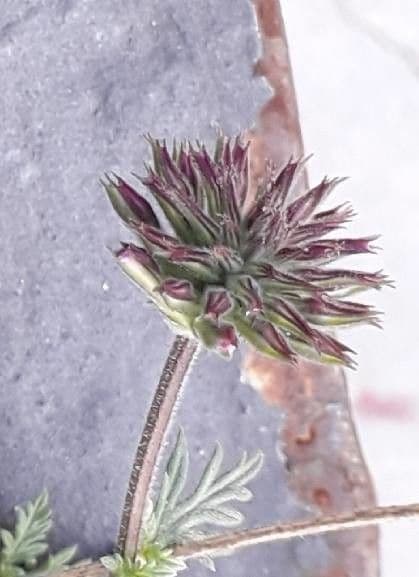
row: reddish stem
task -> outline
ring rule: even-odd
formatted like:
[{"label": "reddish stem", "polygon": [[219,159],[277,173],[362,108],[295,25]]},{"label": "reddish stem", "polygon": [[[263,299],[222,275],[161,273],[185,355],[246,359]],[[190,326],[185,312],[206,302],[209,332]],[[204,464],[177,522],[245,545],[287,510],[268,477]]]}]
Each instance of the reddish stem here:
[{"label": "reddish stem", "polygon": [[197,350],[197,342],[177,335],[170,351],[164,367],[147,416],[145,425],[140,439],[130,477],[118,535],[118,550],[129,558],[133,558],[137,550],[146,498],[149,491],[157,459],[177,401],[188,370]]}]

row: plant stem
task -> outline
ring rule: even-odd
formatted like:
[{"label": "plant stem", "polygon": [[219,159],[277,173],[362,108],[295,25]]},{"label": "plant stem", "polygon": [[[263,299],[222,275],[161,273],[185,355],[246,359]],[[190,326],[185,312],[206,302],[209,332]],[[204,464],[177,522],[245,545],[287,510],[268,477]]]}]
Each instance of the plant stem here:
[{"label": "plant stem", "polygon": [[305,537],[343,530],[364,527],[395,519],[419,517],[419,503],[397,506],[377,507],[356,512],[286,524],[276,524],[269,526],[245,530],[228,534],[215,536],[199,541],[175,547],[174,554],[179,557],[190,558],[206,555],[213,556],[228,554],[245,547],[282,540]]},{"label": "plant stem", "polygon": [[152,479],[153,473],[164,437],[169,425],[181,388],[198,346],[196,342],[185,337],[177,336],[174,341],[165,364],[147,416],[145,425],[140,439],[130,477],[121,520],[118,538],[118,551],[129,558],[133,558],[137,549],[145,503]]},{"label": "plant stem", "polygon": [[[188,559],[205,555],[215,556],[228,554],[245,547],[281,540],[318,535],[324,533],[370,526],[383,522],[405,518],[414,518],[419,517],[419,503],[396,506],[378,507],[362,510],[357,512],[285,524],[278,524],[215,536],[196,542],[176,546],[173,551],[175,556]],[[109,571],[98,561],[91,561],[85,560],[57,573],[57,577],[104,577],[109,576]]]}]

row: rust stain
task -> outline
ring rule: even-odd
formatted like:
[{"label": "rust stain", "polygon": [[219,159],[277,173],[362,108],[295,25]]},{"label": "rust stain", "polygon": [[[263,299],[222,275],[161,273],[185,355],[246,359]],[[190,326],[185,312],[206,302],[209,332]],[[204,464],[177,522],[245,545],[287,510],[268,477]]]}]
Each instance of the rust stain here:
[{"label": "rust stain", "polygon": [[319,508],[324,509],[332,507],[332,498],[328,490],[320,487],[313,490],[313,501]]},{"label": "rust stain", "polygon": [[311,424],[310,424],[300,434],[295,437],[295,442],[296,444],[301,446],[311,444],[316,438],[316,431],[313,425]]},{"label": "rust stain", "polygon": [[[330,514],[368,507],[376,503],[372,482],[365,464],[352,420],[344,375],[340,369],[303,361],[296,367],[266,358],[252,350],[244,357],[242,369],[243,378],[258,390],[267,403],[278,407],[285,414],[280,432],[280,445],[287,462],[287,480],[289,488],[300,503],[311,508],[313,515]],[[378,532],[374,527],[350,532],[346,531],[325,537],[331,552],[331,573],[324,573],[314,567],[309,577],[328,577],[339,574],[354,577],[374,577],[378,575]],[[308,384],[310,388],[310,395],[306,395]]]},{"label": "rust stain", "polygon": [[264,77],[272,90],[272,96],[264,105],[260,111],[255,129],[251,131],[253,138],[252,146],[255,157],[259,159],[269,158],[279,165],[284,164],[291,157],[300,158],[303,154],[303,144],[293,78],[290,63],[284,25],[276,0],[253,0],[258,27],[260,34],[262,53],[254,68],[254,74]]},{"label": "rust stain", "polygon": [[259,25],[259,29],[264,38],[273,38],[284,37],[284,29],[282,19],[278,11],[276,0],[268,0],[262,1],[258,0],[254,0],[255,10]]}]

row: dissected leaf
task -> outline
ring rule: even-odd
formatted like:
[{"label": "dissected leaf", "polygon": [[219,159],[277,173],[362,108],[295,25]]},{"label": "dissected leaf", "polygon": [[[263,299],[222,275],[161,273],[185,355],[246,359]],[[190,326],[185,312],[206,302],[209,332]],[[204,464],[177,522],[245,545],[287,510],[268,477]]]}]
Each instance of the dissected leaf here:
[{"label": "dissected leaf", "polygon": [[0,577],[22,577],[28,573],[33,577],[40,577],[54,572],[67,566],[76,553],[76,547],[68,547],[50,556],[44,561],[40,560],[48,550],[47,536],[52,526],[51,512],[48,500],[48,495],[45,490],[34,502],[30,502],[24,507],[16,507],[16,521],[14,530],[10,531],[3,529],[0,532],[2,547],[0,553]]},{"label": "dissected leaf", "polygon": [[46,539],[52,525],[50,508],[48,502],[48,494],[44,492],[32,503],[28,503],[25,508],[20,507],[16,507],[16,522],[14,533],[2,529],[1,536],[3,546],[1,554],[3,560],[13,565],[22,565],[28,567],[34,563],[37,557],[43,554],[47,550],[48,546]]},{"label": "dissected leaf", "polygon": [[[144,522],[140,540],[140,548],[135,559],[125,559],[118,554],[101,558],[102,564],[116,577],[174,577],[186,567],[184,559],[172,555],[172,547],[187,541],[195,541],[206,537],[208,526],[235,527],[244,521],[244,515],[231,505],[233,501],[245,502],[251,500],[252,494],[246,486],[249,481],[254,478],[262,466],[263,456],[260,451],[250,458],[245,452],[238,463],[229,470],[222,472],[223,452],[221,445],[217,444],[194,489],[189,496],[184,496],[189,464],[189,455],[183,430],[180,429],[173,449],[170,455],[162,481],[159,493],[153,506],[151,499],[147,500],[144,515]],[[197,559],[210,570],[215,571],[214,563],[210,557],[204,556]]]},{"label": "dissected leaf", "polygon": [[30,572],[30,577],[41,577],[45,575],[49,575],[63,569],[67,567],[74,557],[77,550],[77,546],[71,546],[65,548],[61,550],[55,554],[49,555],[47,560],[42,564],[37,569]]},{"label": "dissected leaf", "polygon": [[165,547],[183,542],[193,534],[207,525],[226,527],[236,526],[243,522],[244,518],[241,512],[230,506],[233,501],[245,502],[251,499],[252,495],[245,485],[257,474],[262,464],[263,457],[260,452],[249,458],[246,453],[233,468],[225,472],[220,472],[223,459],[223,449],[217,444],[195,488],[189,496],[181,498],[185,484],[188,467],[188,451],[183,431],[180,431],[174,448],[169,460],[160,491],[154,510],[154,517],[157,527],[153,533],[152,538]]}]

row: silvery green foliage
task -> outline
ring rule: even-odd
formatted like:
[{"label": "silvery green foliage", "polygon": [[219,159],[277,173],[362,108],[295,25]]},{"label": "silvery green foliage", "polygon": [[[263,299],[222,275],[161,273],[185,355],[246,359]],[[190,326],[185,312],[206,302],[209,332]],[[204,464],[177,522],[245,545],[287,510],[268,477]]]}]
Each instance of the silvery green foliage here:
[{"label": "silvery green foliage", "polygon": [[[125,559],[119,554],[102,558],[103,565],[116,577],[174,577],[186,567],[184,560],[172,554],[172,548],[187,541],[198,540],[204,538],[210,526],[229,528],[236,527],[244,520],[244,515],[231,505],[232,501],[247,502],[253,497],[246,485],[256,476],[262,465],[264,455],[260,452],[249,458],[245,452],[237,464],[229,470],[222,472],[223,452],[221,446],[217,445],[195,488],[188,496],[184,496],[189,467],[189,455],[184,434],[181,429],[169,459],[158,496],[154,504],[150,499],[144,515],[145,521],[140,540],[140,550],[134,560]],[[208,569],[215,571],[214,561],[206,556],[199,559]]]},{"label": "silvery green foliage", "polygon": [[0,558],[0,577],[21,577],[28,574],[32,577],[38,577],[52,573],[67,566],[75,554],[77,547],[68,547],[53,555],[49,555],[45,560],[45,555],[48,551],[47,536],[52,527],[51,511],[48,500],[48,494],[44,491],[34,502],[30,502],[24,507],[16,507],[16,520],[14,532],[4,529],[0,530],[1,543]]},{"label": "silvery green foliage", "polygon": [[264,455],[260,452],[249,458],[245,452],[237,464],[228,471],[222,472],[223,452],[221,447],[218,443],[193,492],[185,498],[183,494],[188,474],[189,456],[183,431],[180,429],[174,449],[169,459],[159,494],[154,506],[148,517],[144,532],[145,538],[149,541],[155,541],[165,547],[201,538],[205,534],[204,529],[211,525],[227,528],[236,527],[244,521],[244,515],[232,505],[233,501],[246,502],[252,498],[252,493],[246,486],[257,474],[262,465]]}]

